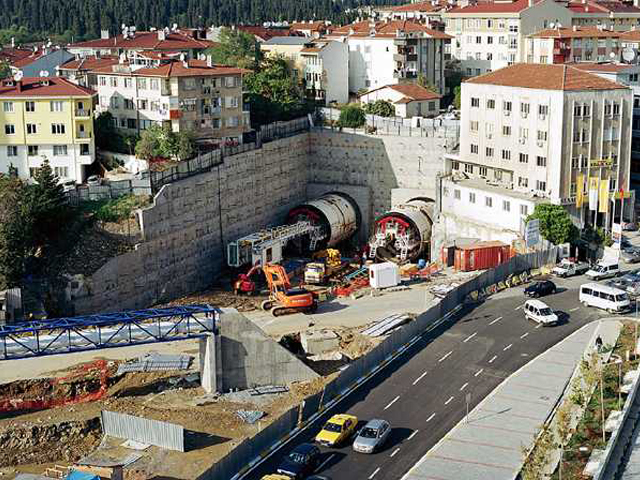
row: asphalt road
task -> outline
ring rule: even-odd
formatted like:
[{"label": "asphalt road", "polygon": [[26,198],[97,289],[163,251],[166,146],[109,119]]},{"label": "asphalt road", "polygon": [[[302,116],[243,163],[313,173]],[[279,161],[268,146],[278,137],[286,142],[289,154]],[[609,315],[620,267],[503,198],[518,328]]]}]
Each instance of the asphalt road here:
[{"label": "asphalt road", "polygon": [[[393,426],[392,435],[383,450],[372,455],[356,454],[349,445],[335,449],[323,448],[322,462],[317,472],[334,480],[399,479],[433,446],[464,417],[466,409],[466,394],[471,393],[471,410],[508,376],[532,359],[584,325],[608,315],[601,311],[581,306],[578,301],[578,286],[588,280],[584,276],[555,281],[559,292],[542,299],[552,308],[563,313],[564,322],[557,326],[541,328],[534,323],[525,320],[521,309],[524,299],[521,288],[510,289],[469,308],[425,336],[397,360],[341,403],[332,413],[346,412],[357,416],[362,423],[373,418],[384,418]],[[319,429],[318,425],[307,430],[266,462],[248,478],[255,479],[276,471],[279,460],[297,444],[312,440]]]}]

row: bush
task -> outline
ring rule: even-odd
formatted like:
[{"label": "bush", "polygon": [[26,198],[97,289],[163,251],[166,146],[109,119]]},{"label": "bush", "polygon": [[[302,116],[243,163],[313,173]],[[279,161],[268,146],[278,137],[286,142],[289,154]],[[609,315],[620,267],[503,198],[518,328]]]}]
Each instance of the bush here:
[{"label": "bush", "polygon": [[338,126],[346,128],[359,128],[363,126],[366,122],[366,118],[364,110],[360,106],[353,104],[355,105],[348,105],[341,111],[340,116],[338,122]]},{"label": "bush", "polygon": [[391,117],[395,115],[395,107],[389,102],[385,100],[375,100],[377,101],[366,103],[364,106],[364,110],[367,114],[371,114],[383,117]]}]

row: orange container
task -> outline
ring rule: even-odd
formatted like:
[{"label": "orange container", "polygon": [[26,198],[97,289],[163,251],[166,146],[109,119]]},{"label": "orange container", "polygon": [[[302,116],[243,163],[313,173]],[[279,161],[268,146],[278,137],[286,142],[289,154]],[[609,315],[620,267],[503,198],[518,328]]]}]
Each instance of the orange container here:
[{"label": "orange container", "polygon": [[496,241],[482,241],[465,246],[456,248],[454,266],[457,271],[469,271],[482,270],[494,268],[510,259],[510,246],[502,242]]}]

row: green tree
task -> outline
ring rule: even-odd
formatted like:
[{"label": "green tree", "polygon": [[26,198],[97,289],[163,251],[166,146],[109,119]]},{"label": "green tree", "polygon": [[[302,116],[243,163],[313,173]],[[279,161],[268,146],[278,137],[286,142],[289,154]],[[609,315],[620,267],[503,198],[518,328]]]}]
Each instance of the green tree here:
[{"label": "green tree", "polygon": [[44,245],[47,239],[55,237],[59,232],[61,227],[64,223],[67,211],[66,200],[62,186],[59,182],[59,178],[55,175],[49,163],[48,159],[45,158],[42,164],[38,169],[34,177],[35,184],[28,188],[28,200],[31,205],[31,210],[35,221],[34,230],[36,237],[44,240],[38,244]]},{"label": "green tree", "polygon": [[425,75],[419,73],[417,81],[417,85],[418,85],[434,93],[439,95],[440,93],[438,89],[434,84],[429,81]]},{"label": "green tree", "polygon": [[163,128],[157,125],[153,125],[143,132],[140,139],[135,146],[135,152],[138,157],[146,160],[150,160],[156,158],[172,158],[180,160],[184,160],[192,157],[195,151],[195,142],[193,133],[188,131],[184,132],[174,132],[168,127]]},{"label": "green tree", "polygon": [[461,86],[458,86],[454,88],[454,98],[453,103],[454,107],[456,110],[460,110],[461,106]]},{"label": "green tree", "polygon": [[546,203],[536,205],[534,213],[527,218],[527,222],[537,218],[540,222],[540,231],[542,236],[553,244],[557,245],[569,242],[574,244],[577,239],[579,234],[577,227],[573,224],[569,215],[565,208],[560,205],[554,205]]},{"label": "green tree", "polygon": [[395,107],[389,102],[385,100],[375,100],[377,101],[365,103],[363,108],[364,108],[365,113],[379,116],[384,117],[390,117],[395,115]]},{"label": "green tree", "polygon": [[135,153],[137,157],[148,160],[163,156],[164,151],[161,146],[162,139],[165,135],[165,133],[161,127],[154,124],[144,131],[135,146]]},{"label": "green tree", "polygon": [[96,118],[94,122],[96,147],[102,150],[111,150],[114,143],[114,137],[118,136],[118,134],[115,127],[113,115],[109,112],[101,112]]},{"label": "green tree", "polygon": [[176,146],[175,154],[179,160],[185,160],[193,157],[195,153],[195,143],[194,136],[193,132],[189,131],[185,131],[178,135]]},{"label": "green tree", "polygon": [[354,104],[350,104],[343,108],[340,113],[338,124],[340,127],[353,128],[359,128],[366,124],[366,118],[364,110],[358,105]]},{"label": "green tree", "polygon": [[243,68],[248,68],[255,69],[262,57],[260,48],[253,35],[247,33],[236,29],[222,28],[216,45],[205,52],[212,56],[212,60],[216,64],[226,65]]},{"label": "green tree", "polygon": [[9,77],[12,73],[10,66],[6,61],[1,61],[0,64],[0,79],[3,79]]}]

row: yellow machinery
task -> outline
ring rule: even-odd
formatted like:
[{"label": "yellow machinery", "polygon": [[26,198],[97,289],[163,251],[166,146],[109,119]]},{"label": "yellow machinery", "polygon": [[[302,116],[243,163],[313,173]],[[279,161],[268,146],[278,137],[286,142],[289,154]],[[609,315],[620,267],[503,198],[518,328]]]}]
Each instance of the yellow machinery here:
[{"label": "yellow machinery", "polygon": [[329,277],[342,268],[342,264],[340,251],[336,249],[328,249],[315,253],[313,256],[314,259],[319,259],[324,258],[324,262],[311,262],[306,265],[304,275],[304,280],[306,284],[320,285],[325,283]]}]

